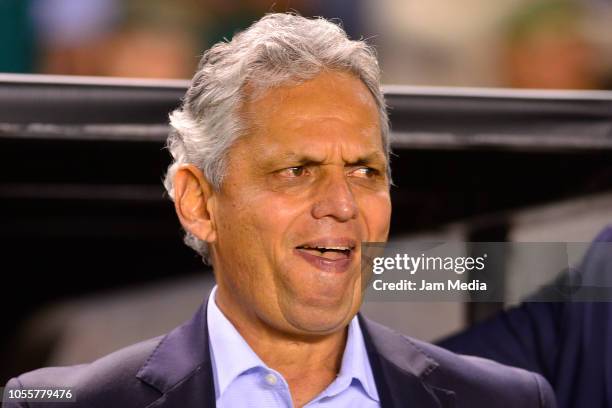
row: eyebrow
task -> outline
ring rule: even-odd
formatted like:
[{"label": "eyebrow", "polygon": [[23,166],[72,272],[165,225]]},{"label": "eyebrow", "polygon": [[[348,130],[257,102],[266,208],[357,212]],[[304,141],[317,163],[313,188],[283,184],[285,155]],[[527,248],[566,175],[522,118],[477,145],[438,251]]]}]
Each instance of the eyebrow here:
[{"label": "eyebrow", "polygon": [[[303,165],[309,164],[318,165],[323,164],[324,160],[316,158],[307,154],[299,154],[291,152],[288,152],[275,157],[274,160],[289,161]],[[356,159],[345,163],[348,165],[366,165],[374,163],[380,163],[386,165],[387,161],[383,153],[377,151],[372,152],[356,158]]]}]

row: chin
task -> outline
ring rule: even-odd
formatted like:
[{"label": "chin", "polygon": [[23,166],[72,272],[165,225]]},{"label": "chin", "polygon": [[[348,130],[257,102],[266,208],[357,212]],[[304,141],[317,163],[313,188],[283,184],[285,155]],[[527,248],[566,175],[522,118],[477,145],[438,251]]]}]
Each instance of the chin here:
[{"label": "chin", "polygon": [[357,312],[357,310],[349,298],[339,304],[332,306],[329,305],[329,298],[324,304],[318,304],[310,302],[308,305],[293,305],[282,309],[284,317],[290,325],[301,332],[311,334],[329,334],[345,328]]}]

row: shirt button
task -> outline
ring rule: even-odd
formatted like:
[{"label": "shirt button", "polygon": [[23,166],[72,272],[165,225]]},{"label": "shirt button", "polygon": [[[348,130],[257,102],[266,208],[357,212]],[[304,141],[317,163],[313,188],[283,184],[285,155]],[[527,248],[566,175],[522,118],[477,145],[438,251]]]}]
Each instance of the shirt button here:
[{"label": "shirt button", "polygon": [[267,384],[272,385],[270,386],[276,385],[278,381],[277,377],[273,374],[272,373],[268,373],[264,378]]}]

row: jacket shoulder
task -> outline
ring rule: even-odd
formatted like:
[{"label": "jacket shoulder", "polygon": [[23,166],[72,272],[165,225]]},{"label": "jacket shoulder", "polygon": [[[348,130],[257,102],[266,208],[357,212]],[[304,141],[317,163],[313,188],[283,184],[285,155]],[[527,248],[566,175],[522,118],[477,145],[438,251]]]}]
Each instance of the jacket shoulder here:
[{"label": "jacket shoulder", "polygon": [[[103,357],[91,363],[64,367],[51,367],[43,368],[22,374],[10,380],[6,385],[6,389],[29,389],[56,388],[71,389],[76,401],[75,407],[97,407],[120,406],[145,406],[160,397],[161,393],[135,376],[164,337],[160,336],[121,349]],[[55,405],[50,403],[44,405],[50,407]],[[12,407],[5,401],[6,407]],[[17,407],[22,405],[15,404],[11,405]],[[36,406],[43,406],[39,402]],[[65,406],[61,403],[57,406]]]},{"label": "jacket shoulder", "polygon": [[456,396],[456,400],[463,406],[480,406],[487,402],[498,407],[542,407],[551,408],[556,406],[554,392],[546,380],[539,374],[519,368],[507,366],[484,358],[457,354],[434,345],[403,336],[406,341],[410,342],[437,363],[437,367],[426,374],[425,380],[433,386],[453,390]]},{"label": "jacket shoulder", "polygon": [[389,328],[366,318],[362,318],[366,334],[377,353],[387,365],[394,368],[391,372],[397,382],[416,378],[435,395],[446,400],[451,399],[454,407],[483,407],[494,406],[498,408],[554,408],[556,404],[553,391],[545,379],[538,374],[518,368],[506,366],[487,359],[457,354],[434,345],[400,334]]}]

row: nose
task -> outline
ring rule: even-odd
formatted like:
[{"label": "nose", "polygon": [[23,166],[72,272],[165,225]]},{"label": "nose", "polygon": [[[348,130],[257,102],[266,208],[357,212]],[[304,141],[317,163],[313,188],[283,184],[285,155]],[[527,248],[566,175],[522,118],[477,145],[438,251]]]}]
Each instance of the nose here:
[{"label": "nose", "polygon": [[343,171],[338,171],[328,175],[317,190],[317,198],[312,208],[312,216],[317,219],[321,219],[329,216],[339,222],[346,222],[357,217],[359,209],[354,195]]}]

